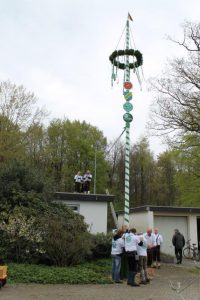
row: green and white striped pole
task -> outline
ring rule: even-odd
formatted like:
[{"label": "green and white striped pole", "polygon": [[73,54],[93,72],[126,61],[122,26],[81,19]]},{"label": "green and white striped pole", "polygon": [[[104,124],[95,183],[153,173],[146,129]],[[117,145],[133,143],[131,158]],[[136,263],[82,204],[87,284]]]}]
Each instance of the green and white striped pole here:
[{"label": "green and white striped pole", "polygon": [[[129,225],[129,197],[130,165],[130,123],[132,122],[133,118],[130,112],[134,108],[130,101],[132,100],[132,92],[130,91],[132,88],[132,84],[130,81],[130,71],[132,68],[134,72],[138,67],[142,66],[143,62],[143,57],[141,52],[134,49],[130,49],[129,44],[130,46],[130,37],[129,20],[133,22],[133,20],[129,13],[126,24],[126,49],[122,50],[115,50],[109,57],[110,62],[111,60],[112,66],[112,72],[111,83],[117,79],[117,73],[118,69],[124,70],[124,74],[123,93],[125,100],[123,107],[125,111],[123,118],[125,122],[126,139],[125,148],[125,186],[124,190],[125,196],[124,194],[125,199],[124,203],[124,225]],[[131,62],[129,62],[129,56],[134,60]],[[138,73],[136,73],[139,82],[140,82]],[[124,57],[124,60],[122,61],[121,57]]]},{"label": "green and white striped pole", "polygon": [[[126,132],[125,153],[125,188],[124,193],[125,191],[124,212],[124,225],[129,225],[129,192],[130,170],[130,122],[131,122],[133,118],[131,114],[129,113],[132,109],[133,107],[130,101],[132,98],[132,94],[129,90],[133,87],[130,81],[130,76],[129,59],[129,55],[126,55],[125,60],[125,75],[124,86],[124,90],[123,94],[126,101],[124,105],[123,104],[124,109],[126,112],[123,117],[124,120],[126,125],[125,126]],[[126,50],[130,49],[129,48],[129,20],[127,20],[126,29]]]}]

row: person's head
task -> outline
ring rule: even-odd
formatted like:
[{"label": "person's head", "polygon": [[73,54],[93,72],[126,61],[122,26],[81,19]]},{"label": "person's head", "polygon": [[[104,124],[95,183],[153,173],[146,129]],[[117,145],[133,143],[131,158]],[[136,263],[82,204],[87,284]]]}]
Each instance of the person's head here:
[{"label": "person's head", "polygon": [[131,228],[130,231],[131,233],[136,234],[136,229],[135,228]]},{"label": "person's head", "polygon": [[122,227],[122,230],[124,233],[129,231],[129,229],[128,225],[124,224]]},{"label": "person's head", "polygon": [[147,228],[147,231],[146,231],[149,236],[151,236],[152,232],[152,229],[151,228]]},{"label": "person's head", "polygon": [[124,233],[123,230],[119,229],[117,232],[117,235],[121,237],[123,234]]},{"label": "person's head", "polygon": [[175,234],[179,233],[179,230],[178,229],[174,229]]},{"label": "person's head", "polygon": [[79,170],[77,174],[80,175],[81,175],[81,172]]},{"label": "person's head", "polygon": [[88,169],[86,173],[89,174],[90,174],[90,171]]},{"label": "person's head", "polygon": [[155,234],[158,234],[158,228],[155,228],[154,231]]}]

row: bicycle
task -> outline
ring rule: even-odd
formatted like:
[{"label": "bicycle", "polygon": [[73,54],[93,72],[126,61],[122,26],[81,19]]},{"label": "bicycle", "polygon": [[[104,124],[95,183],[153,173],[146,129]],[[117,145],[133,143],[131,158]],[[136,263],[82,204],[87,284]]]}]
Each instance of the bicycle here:
[{"label": "bicycle", "polygon": [[190,241],[192,240],[190,239],[186,242],[187,246],[183,249],[183,255],[185,258],[192,259],[196,261],[199,261],[200,259],[200,250],[199,252],[197,245],[196,247],[196,243],[192,243],[192,247]]}]

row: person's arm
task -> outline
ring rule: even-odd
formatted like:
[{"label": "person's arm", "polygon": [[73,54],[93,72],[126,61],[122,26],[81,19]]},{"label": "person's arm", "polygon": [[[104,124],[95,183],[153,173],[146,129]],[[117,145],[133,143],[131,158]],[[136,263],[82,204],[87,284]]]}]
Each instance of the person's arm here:
[{"label": "person's arm", "polygon": [[172,242],[173,246],[175,246],[176,240],[175,234],[172,238]]},{"label": "person's arm", "polygon": [[183,235],[183,248],[185,245],[185,239]]},{"label": "person's arm", "polygon": [[153,233],[152,236],[152,248],[156,246],[157,245],[156,241],[156,237]]}]

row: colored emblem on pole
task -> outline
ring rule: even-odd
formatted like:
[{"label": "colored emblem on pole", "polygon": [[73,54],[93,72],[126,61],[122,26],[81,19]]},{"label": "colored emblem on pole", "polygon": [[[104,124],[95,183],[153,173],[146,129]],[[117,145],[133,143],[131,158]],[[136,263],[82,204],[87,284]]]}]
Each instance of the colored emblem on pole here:
[{"label": "colored emblem on pole", "polygon": [[125,113],[123,116],[124,121],[129,123],[133,120],[133,116],[129,113]]},{"label": "colored emblem on pole", "polygon": [[124,90],[124,94],[123,92],[125,100],[128,101],[132,100],[132,92],[129,91],[129,90],[126,90],[125,92]]},{"label": "colored emblem on pole", "polygon": [[132,83],[128,81],[127,81],[125,82],[124,83],[124,88],[128,90],[132,89]]},{"label": "colored emblem on pole", "polygon": [[126,112],[130,112],[133,108],[133,105],[129,102],[125,102],[127,103],[124,103],[123,107]]}]

